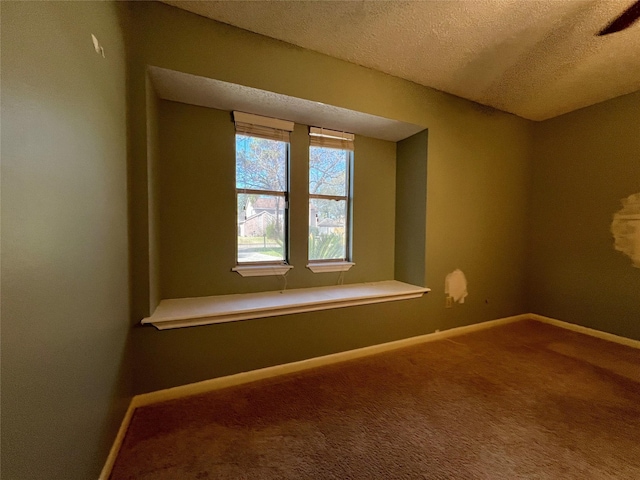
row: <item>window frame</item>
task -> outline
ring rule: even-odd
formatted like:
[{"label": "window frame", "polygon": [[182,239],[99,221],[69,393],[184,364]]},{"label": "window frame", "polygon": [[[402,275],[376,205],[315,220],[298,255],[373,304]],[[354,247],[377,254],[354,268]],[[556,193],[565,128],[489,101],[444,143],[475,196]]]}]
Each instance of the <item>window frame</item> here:
[{"label": "window frame", "polygon": [[[345,186],[345,195],[339,195],[315,194],[309,192],[310,185],[309,176],[307,183],[309,205],[313,199],[341,201],[345,201],[345,242],[344,257],[340,258],[322,259],[310,259],[309,244],[307,240],[307,267],[315,273],[331,272],[336,271],[346,271],[355,265],[352,261],[353,227],[353,180],[354,158],[354,148],[340,148],[336,146],[322,145],[314,145],[310,142],[308,150],[308,157],[310,161],[312,148],[330,148],[343,151],[346,157]],[[312,166],[309,164],[307,174],[309,175]],[[307,224],[307,230],[309,235],[310,224]]]},{"label": "window frame", "polygon": [[[234,137],[235,169],[234,175],[236,184],[235,201],[236,207],[235,258],[235,263],[236,267],[232,269],[244,276],[260,276],[271,273],[261,273],[264,272],[275,272],[275,274],[283,274],[291,268],[289,264],[290,252],[289,224],[290,220],[289,198],[290,194],[290,159],[291,148],[290,141],[270,139],[260,136],[242,132],[242,133],[236,131]],[[262,195],[276,197],[281,197],[284,199],[283,216],[283,259],[246,262],[239,262],[238,223],[238,205],[239,195],[243,194],[254,195]],[[241,136],[259,139],[264,139],[281,142],[285,144],[285,191],[238,188],[237,165],[238,152],[237,147],[237,136]],[[285,269],[274,269],[267,268],[277,266],[288,267]],[[249,272],[243,275],[243,271]]]}]

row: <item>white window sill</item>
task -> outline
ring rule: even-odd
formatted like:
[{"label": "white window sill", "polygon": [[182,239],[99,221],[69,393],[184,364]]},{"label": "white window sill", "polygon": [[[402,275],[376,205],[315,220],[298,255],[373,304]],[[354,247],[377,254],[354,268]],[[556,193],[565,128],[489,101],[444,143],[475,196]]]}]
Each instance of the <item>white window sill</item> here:
[{"label": "white window sill", "polygon": [[152,316],[142,320],[142,324],[151,324],[160,330],[228,322],[353,306],[417,298],[430,291],[430,289],[395,281],[383,281],[381,282],[356,284],[243,294],[238,294],[191,298],[162,300]]},{"label": "white window sill", "polygon": [[311,262],[306,266],[314,273],[337,272],[348,271],[356,263],[350,262]]},{"label": "white window sill", "polygon": [[238,265],[231,270],[245,277],[280,275],[285,275],[294,266],[281,264],[282,265]]}]

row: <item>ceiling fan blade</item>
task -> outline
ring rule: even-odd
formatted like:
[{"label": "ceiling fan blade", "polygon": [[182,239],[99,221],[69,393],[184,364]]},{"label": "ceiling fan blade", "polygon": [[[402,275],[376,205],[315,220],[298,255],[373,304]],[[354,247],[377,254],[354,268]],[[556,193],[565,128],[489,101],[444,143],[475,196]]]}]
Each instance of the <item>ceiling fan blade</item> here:
[{"label": "ceiling fan blade", "polygon": [[640,18],[640,0],[638,0],[628,8],[619,16],[615,19],[606,27],[597,34],[598,36],[602,36],[621,31],[629,27]]}]

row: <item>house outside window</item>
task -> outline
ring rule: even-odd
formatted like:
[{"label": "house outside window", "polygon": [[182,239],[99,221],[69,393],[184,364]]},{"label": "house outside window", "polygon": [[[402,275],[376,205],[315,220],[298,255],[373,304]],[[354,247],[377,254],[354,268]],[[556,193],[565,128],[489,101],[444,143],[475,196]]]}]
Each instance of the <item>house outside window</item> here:
[{"label": "house outside window", "polygon": [[348,262],[350,258],[351,230],[351,176],[353,157],[353,135],[346,133],[311,127],[310,132],[309,167],[309,230],[308,261],[313,262]]},{"label": "house outside window", "polygon": [[293,123],[234,111],[236,127],[236,187],[237,209],[237,241],[236,258],[237,264],[283,264],[287,263],[288,247],[288,200],[289,186],[288,182],[289,146],[289,134],[293,127]]}]

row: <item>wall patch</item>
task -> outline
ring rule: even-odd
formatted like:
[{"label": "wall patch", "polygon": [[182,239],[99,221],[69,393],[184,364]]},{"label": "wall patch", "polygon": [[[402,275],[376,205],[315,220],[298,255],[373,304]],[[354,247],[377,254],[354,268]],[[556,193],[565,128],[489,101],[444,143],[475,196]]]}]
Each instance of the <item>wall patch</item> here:
[{"label": "wall patch", "polygon": [[468,296],[467,285],[467,281],[465,275],[460,269],[457,269],[447,275],[445,279],[445,294],[453,299],[453,301],[460,303],[464,303],[464,299]]},{"label": "wall patch", "polygon": [[631,258],[634,267],[640,268],[640,192],[621,200],[623,208],[614,214],[611,226],[611,232],[614,238],[614,248]]}]

